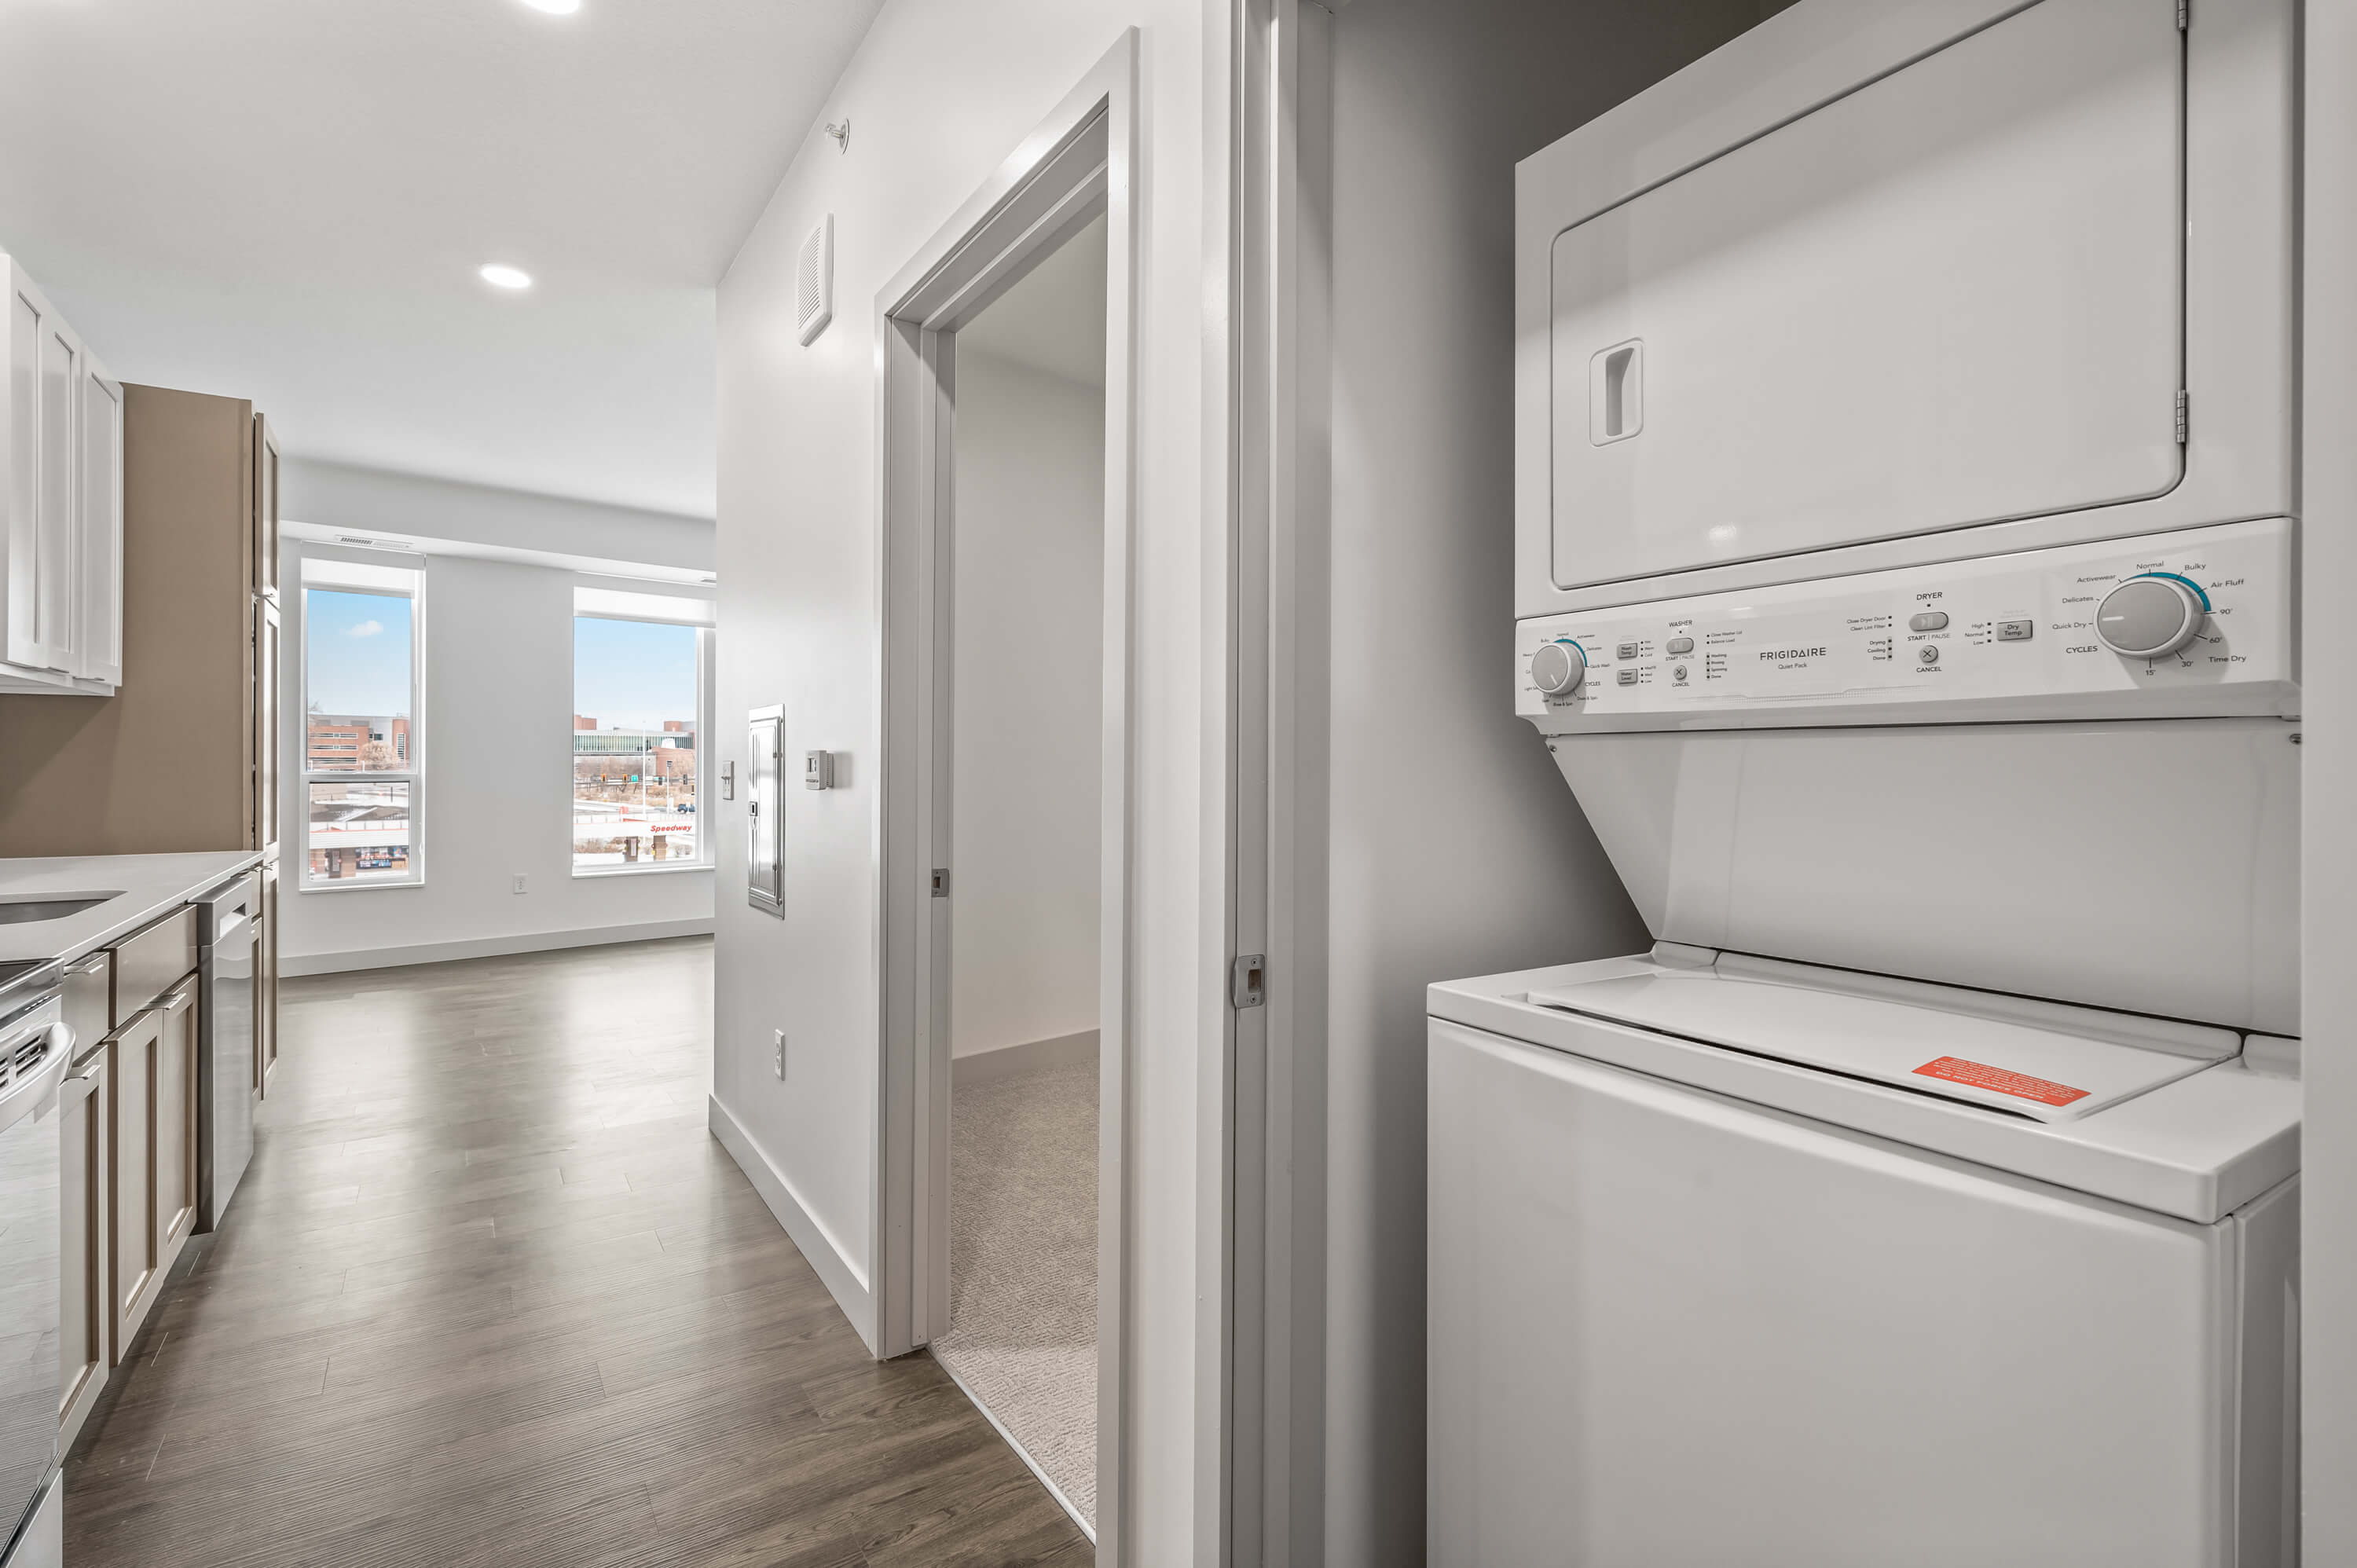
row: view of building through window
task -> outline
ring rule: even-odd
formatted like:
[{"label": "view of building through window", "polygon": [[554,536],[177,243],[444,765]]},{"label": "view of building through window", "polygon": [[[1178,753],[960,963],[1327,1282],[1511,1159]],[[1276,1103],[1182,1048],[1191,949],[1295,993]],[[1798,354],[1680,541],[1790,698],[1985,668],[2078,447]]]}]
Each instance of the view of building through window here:
[{"label": "view of building through window", "polygon": [[702,860],[703,842],[697,824],[699,671],[697,627],[577,615],[575,619],[575,707],[573,749],[573,862],[576,872],[619,871]]},{"label": "view of building through window", "polygon": [[318,883],[411,880],[415,778],[414,600],[405,595],[314,586],[306,591],[305,638],[306,719],[302,767],[306,780],[308,881]]}]

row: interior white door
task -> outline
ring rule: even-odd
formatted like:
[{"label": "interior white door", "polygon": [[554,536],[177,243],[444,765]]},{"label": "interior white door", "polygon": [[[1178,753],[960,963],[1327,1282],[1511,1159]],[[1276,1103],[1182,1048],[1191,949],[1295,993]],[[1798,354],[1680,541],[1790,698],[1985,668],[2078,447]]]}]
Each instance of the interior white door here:
[{"label": "interior white door", "polygon": [[2147,497],[2171,489],[2182,473],[2177,419],[2182,360],[2182,43],[2169,0],[2044,0],[1560,233],[1552,253],[1553,579],[1566,588]]},{"label": "interior white door", "polygon": [[2150,1568],[2218,1568],[2231,1561],[2233,1226],[2198,1227],[1738,1103],[1435,1020],[1429,1048],[1429,1560],[1437,1564],[1676,1568],[2080,1568],[2097,1562]]}]

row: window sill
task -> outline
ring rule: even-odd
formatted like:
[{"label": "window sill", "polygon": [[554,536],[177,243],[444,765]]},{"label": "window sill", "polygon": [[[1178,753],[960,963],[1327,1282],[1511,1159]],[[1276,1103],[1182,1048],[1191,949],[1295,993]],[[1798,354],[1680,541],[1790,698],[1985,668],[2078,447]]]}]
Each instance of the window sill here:
[{"label": "window sill", "polygon": [[307,879],[298,879],[296,885],[297,893],[343,893],[414,888],[425,886],[425,879],[421,876],[400,880],[384,880],[366,881],[356,879],[315,882]]},{"label": "window sill", "polygon": [[695,873],[709,873],[716,869],[709,863],[651,864],[592,870],[573,869],[570,875],[575,879],[585,880],[607,878],[625,878],[660,875]]}]

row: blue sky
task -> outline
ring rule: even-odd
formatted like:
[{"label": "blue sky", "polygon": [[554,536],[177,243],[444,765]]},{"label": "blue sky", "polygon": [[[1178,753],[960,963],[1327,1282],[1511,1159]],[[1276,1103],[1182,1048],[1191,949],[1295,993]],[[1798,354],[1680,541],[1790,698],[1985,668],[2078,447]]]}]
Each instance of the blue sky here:
[{"label": "blue sky", "polygon": [[696,629],[690,627],[603,619],[587,616],[575,618],[575,713],[595,718],[598,728],[660,728],[664,720],[694,721],[696,716]]},{"label": "blue sky", "polygon": [[365,715],[408,715],[413,603],[408,597],[314,588],[307,592],[308,697],[312,706],[326,714]]}]

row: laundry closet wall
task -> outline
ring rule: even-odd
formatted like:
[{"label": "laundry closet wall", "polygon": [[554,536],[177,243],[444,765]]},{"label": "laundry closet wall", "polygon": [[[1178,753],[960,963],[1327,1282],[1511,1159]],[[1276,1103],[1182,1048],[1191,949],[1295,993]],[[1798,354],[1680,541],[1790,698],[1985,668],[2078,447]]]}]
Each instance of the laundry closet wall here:
[{"label": "laundry closet wall", "polygon": [[[957,349],[955,435],[955,626],[951,1029],[955,1058],[1095,1031],[1098,1022],[1104,401],[1101,372],[1092,385],[980,348],[971,328]],[[1101,285],[1103,250],[1093,248]]]},{"label": "laundry closet wall", "polygon": [[1439,980],[1643,950],[1651,940],[1536,735],[1512,713],[1512,253],[1514,163],[1782,7],[1752,0],[1565,5],[1550,0],[1355,0],[1333,23],[1329,902],[1326,1491],[1326,1561],[1367,1565],[1419,1563],[1424,1558],[1425,985]]}]

